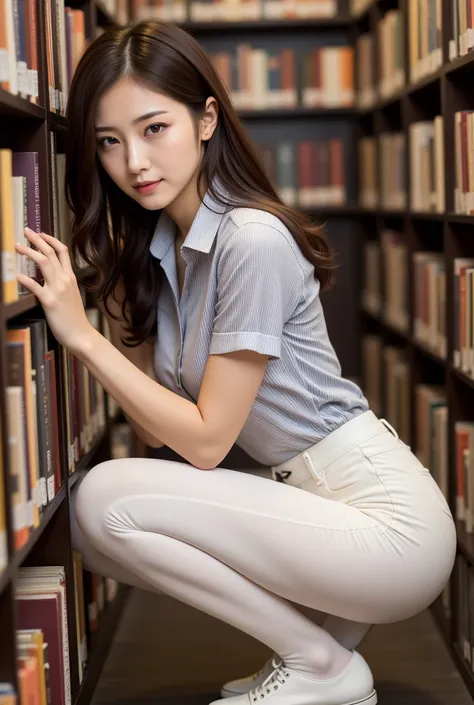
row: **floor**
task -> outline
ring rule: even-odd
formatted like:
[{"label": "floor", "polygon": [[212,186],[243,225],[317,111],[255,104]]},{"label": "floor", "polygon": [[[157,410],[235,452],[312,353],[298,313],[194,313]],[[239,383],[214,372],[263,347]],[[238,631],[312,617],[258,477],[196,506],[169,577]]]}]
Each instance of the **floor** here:
[{"label": "floor", "polygon": [[[218,697],[219,686],[227,680],[251,673],[262,665],[269,653],[267,648],[247,635],[165,595],[156,595],[133,590],[107,661],[92,705],[206,705]],[[398,624],[374,627],[359,649],[372,667],[381,705],[472,705],[472,701],[444,646],[430,612],[423,612],[417,617]]]}]

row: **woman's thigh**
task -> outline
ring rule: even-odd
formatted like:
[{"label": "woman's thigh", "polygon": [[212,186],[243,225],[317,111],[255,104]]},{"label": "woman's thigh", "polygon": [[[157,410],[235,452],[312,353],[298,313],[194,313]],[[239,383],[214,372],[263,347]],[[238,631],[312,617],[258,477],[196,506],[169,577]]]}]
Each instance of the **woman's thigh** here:
[{"label": "woman's thigh", "polygon": [[127,537],[138,532],[162,534],[173,537],[207,553],[271,592],[298,604],[356,621],[375,623],[394,621],[410,616],[427,606],[440,592],[433,582],[433,556],[427,556],[414,549],[412,542],[399,541],[373,517],[346,503],[331,500],[285,484],[223,468],[203,471],[183,463],[140,458],[131,458],[105,462],[92,469],[79,487],[76,508],[79,525],[96,549],[118,562],[125,562],[130,569],[134,559],[127,548]]}]

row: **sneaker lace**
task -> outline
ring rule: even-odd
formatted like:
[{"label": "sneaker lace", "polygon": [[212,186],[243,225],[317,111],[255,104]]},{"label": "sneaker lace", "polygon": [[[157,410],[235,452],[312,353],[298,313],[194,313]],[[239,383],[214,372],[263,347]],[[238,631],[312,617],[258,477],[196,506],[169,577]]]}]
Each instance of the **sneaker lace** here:
[{"label": "sneaker lace", "polygon": [[273,658],[272,663],[273,670],[262,684],[249,692],[249,697],[252,703],[258,699],[262,699],[273,691],[277,691],[279,687],[285,683],[289,675],[283,661]]}]

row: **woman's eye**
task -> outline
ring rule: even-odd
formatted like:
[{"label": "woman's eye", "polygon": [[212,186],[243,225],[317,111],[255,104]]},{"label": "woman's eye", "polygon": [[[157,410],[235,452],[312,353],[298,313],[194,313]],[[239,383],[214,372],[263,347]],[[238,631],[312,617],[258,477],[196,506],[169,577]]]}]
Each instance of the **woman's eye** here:
[{"label": "woman's eye", "polygon": [[106,147],[111,146],[111,143],[106,141],[111,140],[117,142],[116,138],[110,137],[105,137],[100,140],[98,144],[100,145],[98,146],[103,148]]},{"label": "woman's eye", "polygon": [[150,130],[152,134],[159,134],[165,126],[164,124],[158,123],[159,124],[154,124],[149,126],[146,131]]}]

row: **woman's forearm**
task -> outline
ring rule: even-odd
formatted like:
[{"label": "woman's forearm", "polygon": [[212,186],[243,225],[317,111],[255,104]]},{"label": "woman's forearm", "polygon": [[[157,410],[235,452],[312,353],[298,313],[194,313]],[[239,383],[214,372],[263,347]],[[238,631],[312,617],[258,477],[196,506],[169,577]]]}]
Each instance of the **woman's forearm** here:
[{"label": "woman's forearm", "polygon": [[[99,308],[103,313],[107,321],[110,334],[110,339],[113,345],[123,354],[139,369],[153,379],[156,379],[153,368],[153,346],[149,343],[144,343],[134,348],[125,347],[120,339],[124,332],[123,328],[120,321],[115,320],[108,315],[103,305],[99,304]],[[140,440],[148,446],[154,448],[159,448],[165,446],[162,442],[147,431],[122,410],[124,416]],[[120,310],[114,301],[110,306],[116,316]]]}]

